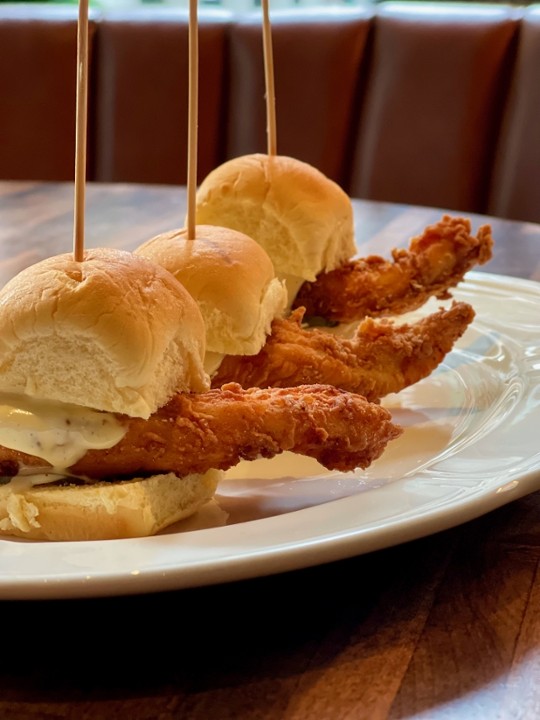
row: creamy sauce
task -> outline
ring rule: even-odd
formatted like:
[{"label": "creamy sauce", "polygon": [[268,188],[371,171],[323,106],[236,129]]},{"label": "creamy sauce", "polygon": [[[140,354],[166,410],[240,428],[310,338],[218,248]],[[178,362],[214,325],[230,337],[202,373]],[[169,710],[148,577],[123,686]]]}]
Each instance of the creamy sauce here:
[{"label": "creamy sauce", "polygon": [[118,443],[128,430],[113,414],[89,409],[73,405],[43,401],[26,396],[0,393],[0,445],[43,459],[50,464],[59,475],[65,474],[65,469],[73,465],[90,449],[104,449],[112,447]]}]

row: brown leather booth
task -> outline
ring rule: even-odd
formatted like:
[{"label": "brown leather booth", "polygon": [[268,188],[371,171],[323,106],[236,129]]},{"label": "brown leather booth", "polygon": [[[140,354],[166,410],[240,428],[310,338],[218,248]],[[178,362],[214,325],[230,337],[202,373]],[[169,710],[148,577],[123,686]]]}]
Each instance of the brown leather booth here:
[{"label": "brown leather booth", "polygon": [[[385,2],[378,5],[271,10],[275,79],[278,152],[304,159],[341,184],[353,197],[434,206],[454,211],[486,212],[508,218],[540,222],[540,7],[465,3]],[[88,178],[96,181],[180,184],[187,178],[188,16],[185,10],[153,5],[130,11],[92,13],[90,24],[90,69]],[[0,179],[72,180],[74,171],[76,8],[64,5],[0,5]],[[199,8],[199,179],[222,160],[246,153],[266,151],[266,114],[260,11],[240,15],[223,10]]]},{"label": "brown leather booth", "polygon": [[368,83],[359,117],[351,184],[352,194],[380,200],[391,198],[400,202],[452,207],[472,211],[486,206],[492,162],[508,83],[508,64],[512,59],[510,50],[518,28],[517,13],[507,8],[449,6],[442,12],[435,6],[422,8],[404,4],[382,7],[377,17]]},{"label": "brown leather booth", "polygon": [[[136,12],[112,13],[101,19],[97,36],[97,61],[95,65],[95,178],[99,180],[174,184],[185,182],[187,165],[188,41],[189,18],[187,13],[164,8],[158,13],[151,8],[142,8]],[[200,176],[209,172],[220,160],[224,139],[223,108],[225,100],[225,59],[229,14],[217,11],[208,11],[200,17],[198,40],[199,48],[199,135],[198,163]]]},{"label": "brown leather booth", "polygon": [[[73,179],[74,173],[75,109],[77,30],[73,7],[65,6],[53,6],[38,4],[34,6],[0,4],[0,177],[8,179],[48,179],[52,180]],[[93,21],[90,26],[89,49],[92,57],[95,26]]]},{"label": "brown leather booth", "polygon": [[[294,10],[272,14],[272,39],[276,100],[276,130],[278,153],[299,158],[310,163],[343,186],[348,186],[350,170],[350,150],[353,144],[358,106],[358,89],[367,56],[366,50],[372,23],[371,10],[345,8],[339,10]],[[260,13],[243,17],[231,25],[229,113],[226,155],[232,157],[248,153],[265,151],[267,147],[263,50]]]},{"label": "brown leather booth", "polygon": [[523,17],[515,43],[515,54],[512,54],[511,82],[508,86],[508,93],[505,97],[502,128],[498,136],[495,151],[490,195],[487,210],[502,217],[540,221],[540,6],[530,8]]}]

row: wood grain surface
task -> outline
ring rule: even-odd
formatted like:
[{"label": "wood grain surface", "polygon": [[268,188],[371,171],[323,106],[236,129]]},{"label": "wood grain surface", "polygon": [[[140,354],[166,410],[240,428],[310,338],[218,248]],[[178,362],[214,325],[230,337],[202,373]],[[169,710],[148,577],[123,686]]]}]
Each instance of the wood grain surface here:
[{"label": "wood grain surface", "polygon": [[[4,618],[0,664],[0,718],[88,719],[99,718],[215,720],[404,720],[533,720],[540,717],[540,493],[534,493],[456,528],[381,551],[312,568],[249,580],[194,589],[134,596],[75,600],[1,601]],[[71,184],[0,183],[0,279],[2,283],[23,267],[48,255],[71,250],[73,200]],[[131,248],[159,232],[183,225],[185,206],[184,190],[169,187],[97,186],[88,187],[86,244]],[[359,250],[385,254],[440,217],[443,210],[354,201]],[[472,223],[491,222],[495,239],[495,256],[485,271],[540,280],[540,226],[474,217]]]}]

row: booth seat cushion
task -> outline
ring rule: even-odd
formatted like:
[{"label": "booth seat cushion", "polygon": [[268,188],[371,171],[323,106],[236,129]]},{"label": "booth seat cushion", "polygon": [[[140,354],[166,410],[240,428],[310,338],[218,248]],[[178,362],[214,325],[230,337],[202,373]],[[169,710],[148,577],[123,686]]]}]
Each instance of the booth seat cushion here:
[{"label": "booth seat cushion", "polygon": [[[67,5],[50,6],[46,4],[26,5],[4,5],[0,3],[0,177],[7,179],[70,180],[74,178],[74,164],[77,37],[77,8]],[[89,63],[93,56],[96,24],[91,15],[89,23]],[[93,147],[89,143],[87,164],[92,167]]]},{"label": "booth seat cushion", "polygon": [[[185,183],[187,175],[189,58],[189,14],[184,10],[162,7],[142,9],[136,12],[120,11],[107,13],[100,22],[94,108],[96,157],[95,180],[112,181],[162,183]],[[226,12],[208,10],[200,14],[198,40],[199,51],[198,134],[198,150],[197,157],[199,177],[203,176],[222,160],[223,140],[227,122],[224,110],[227,90],[225,59],[225,46],[230,15]]]},{"label": "booth seat cushion", "polygon": [[[271,15],[277,147],[278,154],[294,156],[313,165],[343,186],[347,183],[349,151],[358,92],[372,19],[372,9],[327,7],[312,9],[274,11]],[[247,15],[233,23],[230,30],[230,59],[231,77],[228,130],[226,152],[228,158],[255,152],[266,152],[268,145],[261,12]]]},{"label": "booth seat cushion", "polygon": [[512,76],[513,80],[505,110],[504,121],[496,151],[490,198],[487,208],[488,212],[510,219],[526,219],[540,223],[540,5],[526,9],[523,17]]},{"label": "booth seat cushion", "polygon": [[351,193],[363,198],[455,208],[470,212],[485,207],[494,149],[500,124],[511,53],[519,26],[517,11],[511,8],[464,4],[444,5],[433,3],[389,3],[381,8],[374,21],[374,44],[368,84],[360,113],[350,188]]}]

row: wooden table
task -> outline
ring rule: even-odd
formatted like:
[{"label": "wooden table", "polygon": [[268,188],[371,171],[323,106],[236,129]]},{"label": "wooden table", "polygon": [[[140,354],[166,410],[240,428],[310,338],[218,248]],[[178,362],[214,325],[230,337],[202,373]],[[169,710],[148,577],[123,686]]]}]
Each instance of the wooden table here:
[{"label": "wooden table", "polygon": [[[0,718],[144,718],[204,720],[361,720],[419,718],[423,720],[532,719],[540,717],[540,493],[534,493],[466,524],[403,545],[317,567],[250,580],[200,588],[123,597],[36,601],[2,601],[4,615],[0,679]],[[40,257],[71,250],[73,187],[60,184],[0,183],[0,283]],[[183,225],[185,205],[184,191],[171,187],[90,186],[87,195],[87,246],[113,245],[130,249],[158,232]],[[369,239],[369,250],[385,254],[440,217],[441,210],[354,201],[360,251]],[[485,271],[540,280],[540,226],[490,219],[496,243],[494,258]],[[471,216],[475,225],[485,219]]]}]

